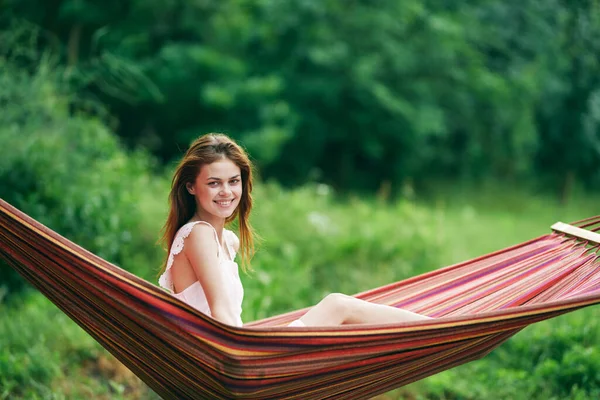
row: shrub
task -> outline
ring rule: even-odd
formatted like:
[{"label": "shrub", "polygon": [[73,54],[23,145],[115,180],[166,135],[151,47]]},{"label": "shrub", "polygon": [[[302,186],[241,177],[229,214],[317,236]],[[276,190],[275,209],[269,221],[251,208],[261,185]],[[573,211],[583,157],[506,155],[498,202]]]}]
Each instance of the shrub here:
[{"label": "shrub", "polygon": [[[150,175],[151,159],[141,151],[129,154],[122,149],[116,138],[101,119],[96,116],[76,111],[76,100],[68,95],[67,84],[59,79],[61,71],[53,67],[50,61],[42,60],[37,71],[31,74],[17,68],[9,61],[0,57],[0,100],[3,110],[0,116],[0,197],[51,228],[102,257],[148,277],[159,263],[160,254],[155,246],[161,216],[144,218],[157,209],[152,205],[163,201],[155,195],[164,193],[165,180]],[[0,268],[0,286],[8,287],[10,292],[15,293],[24,287],[9,268]]]}]

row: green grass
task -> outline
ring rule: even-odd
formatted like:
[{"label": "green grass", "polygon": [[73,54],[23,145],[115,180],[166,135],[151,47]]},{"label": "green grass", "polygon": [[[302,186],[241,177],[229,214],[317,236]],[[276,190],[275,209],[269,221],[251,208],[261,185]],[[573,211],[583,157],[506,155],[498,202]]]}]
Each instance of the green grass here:
[{"label": "green grass", "polygon": [[[388,204],[373,198],[336,198],[327,187],[311,185],[288,192],[275,185],[259,185],[256,194],[257,207],[253,222],[263,239],[253,263],[255,272],[243,277],[245,287],[244,320],[248,321],[315,304],[327,292],[355,293],[481,255],[547,233],[551,224],[558,220],[568,222],[597,214],[598,196],[574,195],[569,205],[560,205],[550,196],[510,187],[475,189],[446,188],[422,198]],[[592,399],[600,397],[600,328],[596,306],[528,327],[483,359],[434,376],[382,396],[387,399]],[[37,293],[0,306],[0,399],[77,399],[90,398],[123,399],[154,399],[155,395],[55,307]],[[140,206],[155,223],[147,223],[143,236],[148,237],[148,246],[152,246],[162,219],[160,201],[166,196],[156,195]],[[149,278],[160,264],[158,259],[155,265],[147,267]]]},{"label": "green grass", "polygon": [[9,305],[0,305],[0,399],[51,399],[55,400],[70,399],[153,399],[152,394],[144,384],[128,370],[114,359],[87,334],[50,302],[38,293],[27,293],[20,299],[11,301]]}]

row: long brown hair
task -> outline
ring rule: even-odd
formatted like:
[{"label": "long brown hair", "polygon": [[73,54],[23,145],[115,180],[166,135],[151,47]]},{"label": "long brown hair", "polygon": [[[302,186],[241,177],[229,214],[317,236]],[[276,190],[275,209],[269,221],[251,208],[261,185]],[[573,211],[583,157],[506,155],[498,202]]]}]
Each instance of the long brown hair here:
[{"label": "long brown hair", "polygon": [[240,252],[242,263],[242,267],[244,271],[250,270],[250,261],[254,253],[254,233],[249,221],[249,217],[252,207],[252,198],[251,194],[253,184],[252,171],[253,167],[246,152],[235,142],[225,134],[211,133],[200,137],[192,143],[177,167],[174,174],[169,195],[169,213],[163,229],[163,235],[161,241],[167,248],[167,259],[164,263],[159,274],[165,271],[168,258],[177,231],[192,218],[196,211],[195,197],[189,193],[186,187],[186,183],[193,183],[199,173],[202,166],[226,158],[235,163],[241,169],[242,193],[239,205],[231,216],[226,219],[225,223],[230,223],[238,217],[238,226],[240,238]]}]

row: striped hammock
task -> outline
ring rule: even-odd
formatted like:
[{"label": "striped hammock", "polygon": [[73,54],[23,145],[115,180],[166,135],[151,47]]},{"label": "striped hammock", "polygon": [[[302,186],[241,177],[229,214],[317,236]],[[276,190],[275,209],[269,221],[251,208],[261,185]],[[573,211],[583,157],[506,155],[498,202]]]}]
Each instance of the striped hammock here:
[{"label": "striped hammock", "polygon": [[600,302],[600,269],[599,244],[600,217],[589,218],[574,225],[556,224],[553,232],[530,241],[465,262],[362,293],[356,296],[365,300],[400,307],[437,318],[432,320],[383,325],[359,325],[330,328],[288,328],[282,326],[300,317],[307,310],[301,310],[258,321],[239,328],[224,325],[191,308],[157,287],[103,260],[71,242],[0,200],[0,256],[160,395],[166,399],[220,399],[233,398],[256,399],[363,399],[382,393],[483,356],[527,325]]}]

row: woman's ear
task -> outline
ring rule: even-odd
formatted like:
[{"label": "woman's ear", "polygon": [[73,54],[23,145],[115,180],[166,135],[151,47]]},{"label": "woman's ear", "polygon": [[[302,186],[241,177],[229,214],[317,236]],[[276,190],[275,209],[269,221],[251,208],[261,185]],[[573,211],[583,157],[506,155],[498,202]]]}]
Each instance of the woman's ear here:
[{"label": "woman's ear", "polygon": [[191,183],[187,183],[186,186],[187,191],[192,195],[196,194],[195,193],[193,186]]}]

